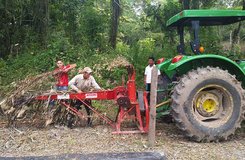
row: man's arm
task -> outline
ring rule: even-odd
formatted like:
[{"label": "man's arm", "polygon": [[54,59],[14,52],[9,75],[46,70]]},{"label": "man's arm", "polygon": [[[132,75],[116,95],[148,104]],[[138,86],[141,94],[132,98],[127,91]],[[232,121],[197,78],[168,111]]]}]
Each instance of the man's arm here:
[{"label": "man's arm", "polygon": [[70,66],[69,64],[67,68],[63,70],[63,72],[67,72],[72,69],[76,67],[76,64],[70,64]]},{"label": "man's arm", "polygon": [[72,89],[79,93],[82,91],[78,89],[75,84],[76,84],[77,80],[79,80],[79,75],[77,75],[71,79],[68,84]]},{"label": "man's arm", "polygon": [[60,69],[55,69],[52,73],[53,76],[55,76],[63,71]]},{"label": "man's arm", "polygon": [[93,76],[92,79],[92,87],[97,90],[101,90],[101,88],[95,80]]}]

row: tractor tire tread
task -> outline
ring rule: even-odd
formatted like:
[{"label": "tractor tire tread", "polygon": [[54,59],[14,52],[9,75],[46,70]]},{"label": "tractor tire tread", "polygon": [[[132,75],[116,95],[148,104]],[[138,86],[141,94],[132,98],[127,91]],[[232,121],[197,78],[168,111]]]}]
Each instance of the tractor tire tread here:
[{"label": "tractor tire tread", "polygon": [[[181,129],[184,132],[185,136],[186,136],[192,140],[199,142],[208,142],[212,141],[219,142],[217,141],[227,140],[230,135],[233,135],[236,129],[241,127],[241,123],[243,119],[244,121],[245,105],[245,92],[241,85],[241,82],[240,82],[236,79],[234,75],[229,74],[227,70],[223,70],[218,67],[214,68],[209,66],[205,68],[197,68],[197,70],[192,70],[190,71],[180,79],[179,83],[175,86],[173,93],[171,97],[172,99],[171,114],[176,123],[177,127]],[[199,79],[200,82],[200,77],[205,76],[208,74],[210,75],[210,74],[215,76],[216,74],[223,75],[223,78],[225,78],[232,83],[233,83],[236,88],[240,91],[241,95],[241,111],[242,109],[241,114],[236,123],[230,130],[222,134],[212,135],[210,135],[200,134],[200,132],[195,130],[189,123],[186,116],[183,116],[184,112],[184,107],[185,103],[181,102],[181,95],[185,93],[185,92],[188,88],[189,85],[192,85],[192,81],[195,80]]]}]

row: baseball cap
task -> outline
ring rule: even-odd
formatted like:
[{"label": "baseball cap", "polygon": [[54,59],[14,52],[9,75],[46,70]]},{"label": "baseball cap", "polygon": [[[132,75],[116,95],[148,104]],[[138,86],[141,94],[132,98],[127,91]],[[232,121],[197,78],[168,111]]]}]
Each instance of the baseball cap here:
[{"label": "baseball cap", "polygon": [[85,67],[83,70],[83,72],[86,72],[90,74],[91,72],[92,74],[92,69],[89,67]]}]

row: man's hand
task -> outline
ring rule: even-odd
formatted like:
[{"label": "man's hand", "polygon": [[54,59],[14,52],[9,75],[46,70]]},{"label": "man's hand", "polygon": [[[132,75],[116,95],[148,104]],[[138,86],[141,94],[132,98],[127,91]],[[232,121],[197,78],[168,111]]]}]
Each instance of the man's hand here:
[{"label": "man's hand", "polygon": [[63,71],[61,70],[63,69],[59,69],[54,71],[53,71],[52,75],[55,76]]},{"label": "man's hand", "polygon": [[76,67],[78,65],[74,64],[71,64],[70,67],[70,69],[72,69]]},{"label": "man's hand", "polygon": [[80,90],[78,90],[77,93],[82,93],[82,91]]},{"label": "man's hand", "polygon": [[71,64],[70,67],[67,68],[63,70],[63,72],[67,72],[72,69],[76,67],[76,64]]}]

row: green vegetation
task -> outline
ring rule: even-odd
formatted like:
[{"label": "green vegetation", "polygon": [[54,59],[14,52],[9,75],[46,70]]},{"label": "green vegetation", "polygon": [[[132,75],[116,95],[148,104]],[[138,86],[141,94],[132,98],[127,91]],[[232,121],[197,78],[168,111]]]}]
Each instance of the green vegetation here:
[{"label": "green vegetation", "polygon": [[[55,62],[56,58],[62,58],[65,63],[75,63],[80,67],[89,66],[96,70],[94,74],[100,84],[105,88],[111,88],[116,85],[121,84],[121,76],[125,72],[120,68],[110,68],[112,62],[119,57],[124,57],[135,66],[137,73],[137,79],[138,87],[142,88],[143,76],[144,69],[147,64],[147,58],[152,55],[157,59],[161,57],[171,57],[177,54],[176,48],[178,41],[177,32],[166,27],[166,23],[169,18],[180,11],[184,8],[217,9],[231,8],[232,9],[244,9],[245,2],[241,0],[224,1],[218,0],[194,0],[187,4],[183,1],[171,0],[135,1],[127,0],[120,1],[108,0],[101,1],[97,0],[75,0],[71,1],[67,0],[42,0],[37,1],[31,0],[14,1],[2,0],[0,3],[0,13],[1,17],[0,24],[0,83],[1,95],[12,87],[11,83],[23,79],[29,75],[34,75],[53,70],[55,66]],[[245,48],[243,48],[245,39],[245,30],[242,26],[242,23],[232,25],[207,28],[202,28],[201,37],[201,42],[205,49],[205,53],[212,53],[229,56],[234,59],[245,58]],[[191,37],[187,29],[185,32],[187,39],[184,41],[188,42]],[[191,53],[189,45],[187,44],[187,53]],[[70,76],[76,75],[74,71]]]}]

